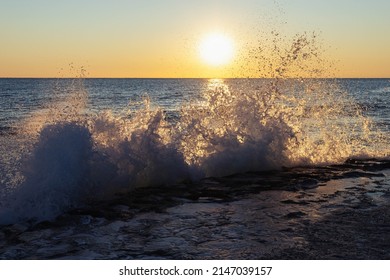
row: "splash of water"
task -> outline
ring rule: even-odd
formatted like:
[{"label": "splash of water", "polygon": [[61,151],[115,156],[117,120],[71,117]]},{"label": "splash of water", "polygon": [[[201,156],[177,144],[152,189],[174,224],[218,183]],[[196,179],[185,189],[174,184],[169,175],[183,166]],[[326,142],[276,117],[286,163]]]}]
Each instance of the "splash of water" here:
[{"label": "splash of water", "polygon": [[[255,88],[246,80],[237,80],[235,87],[221,80],[210,80],[209,88],[200,99],[182,106],[177,122],[169,122],[161,108],[153,107],[149,100],[145,99],[144,106],[128,115],[119,115],[109,111],[93,114],[87,111],[87,93],[80,79],[76,79],[65,96],[60,94],[43,110],[36,113],[24,123],[20,132],[8,144],[4,142],[4,147],[9,148],[12,142],[15,147],[11,157],[2,157],[1,164],[0,223],[10,223],[22,220],[40,221],[55,218],[63,212],[93,200],[103,199],[121,192],[127,192],[136,187],[171,184],[187,180],[196,180],[206,176],[221,176],[241,172],[274,169],[287,166],[341,163],[349,158],[359,156],[373,157],[379,155],[376,143],[383,142],[373,127],[372,123],[346,92],[341,91],[335,80],[307,79],[321,73],[319,68],[323,63],[315,43],[315,36],[310,39],[306,33],[295,37],[288,48],[280,47],[279,35],[275,34],[270,52],[261,48],[257,52],[261,73],[267,73],[268,79],[259,80]],[[388,155],[388,151],[382,151],[382,155]]]}]

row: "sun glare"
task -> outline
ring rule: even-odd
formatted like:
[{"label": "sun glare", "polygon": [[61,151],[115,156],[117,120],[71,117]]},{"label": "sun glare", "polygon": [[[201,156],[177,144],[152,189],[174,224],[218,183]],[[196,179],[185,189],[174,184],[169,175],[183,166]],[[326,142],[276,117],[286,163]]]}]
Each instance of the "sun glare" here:
[{"label": "sun glare", "polygon": [[233,42],[230,38],[225,35],[218,33],[214,33],[204,37],[202,41],[200,42],[199,51],[200,56],[204,62],[210,65],[215,66],[220,66],[228,64],[232,60],[234,53],[234,46]]}]

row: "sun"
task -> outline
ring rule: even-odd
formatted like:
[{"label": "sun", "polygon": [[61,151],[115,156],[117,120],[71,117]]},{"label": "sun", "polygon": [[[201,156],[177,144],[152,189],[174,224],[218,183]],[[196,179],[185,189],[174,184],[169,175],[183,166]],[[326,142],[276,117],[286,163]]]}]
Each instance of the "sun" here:
[{"label": "sun", "polygon": [[202,39],[199,46],[199,53],[202,60],[206,63],[213,66],[222,66],[228,64],[232,59],[234,55],[234,44],[231,38],[223,34],[219,33],[213,33],[209,34]]}]

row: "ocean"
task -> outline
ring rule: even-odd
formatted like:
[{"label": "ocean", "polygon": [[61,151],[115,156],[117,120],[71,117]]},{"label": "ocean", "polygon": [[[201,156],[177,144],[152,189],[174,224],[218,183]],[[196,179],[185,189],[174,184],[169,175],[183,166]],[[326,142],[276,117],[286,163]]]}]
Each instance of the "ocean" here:
[{"label": "ocean", "polygon": [[390,255],[390,179],[390,79],[295,79],[279,78],[257,79],[109,79],[87,78],[61,79],[29,79],[1,78],[0,83],[0,259],[363,259],[388,259]]}]

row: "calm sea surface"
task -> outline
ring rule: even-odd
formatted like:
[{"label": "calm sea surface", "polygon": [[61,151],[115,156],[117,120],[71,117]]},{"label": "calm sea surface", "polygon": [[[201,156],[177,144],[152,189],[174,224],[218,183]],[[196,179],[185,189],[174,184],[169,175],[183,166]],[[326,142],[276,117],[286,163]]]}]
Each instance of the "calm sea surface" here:
[{"label": "calm sea surface", "polygon": [[[116,112],[121,112],[127,109],[129,104],[141,101],[143,97],[149,96],[154,104],[160,106],[168,111],[178,110],[180,106],[184,103],[200,97],[209,87],[213,80],[203,79],[91,79],[83,80],[85,89],[88,94],[88,106],[92,111],[107,110],[112,110]],[[32,112],[46,106],[49,101],[61,94],[65,94],[74,80],[70,79],[18,79],[0,79],[0,130],[4,130],[13,125],[17,121],[28,116]],[[390,79],[339,79],[337,82],[342,90],[344,90],[358,102],[364,109],[367,115],[372,116],[385,129],[390,125]],[[255,78],[251,80],[233,79],[224,79],[223,83],[237,90],[245,90],[245,87],[255,88],[264,81]]]}]

